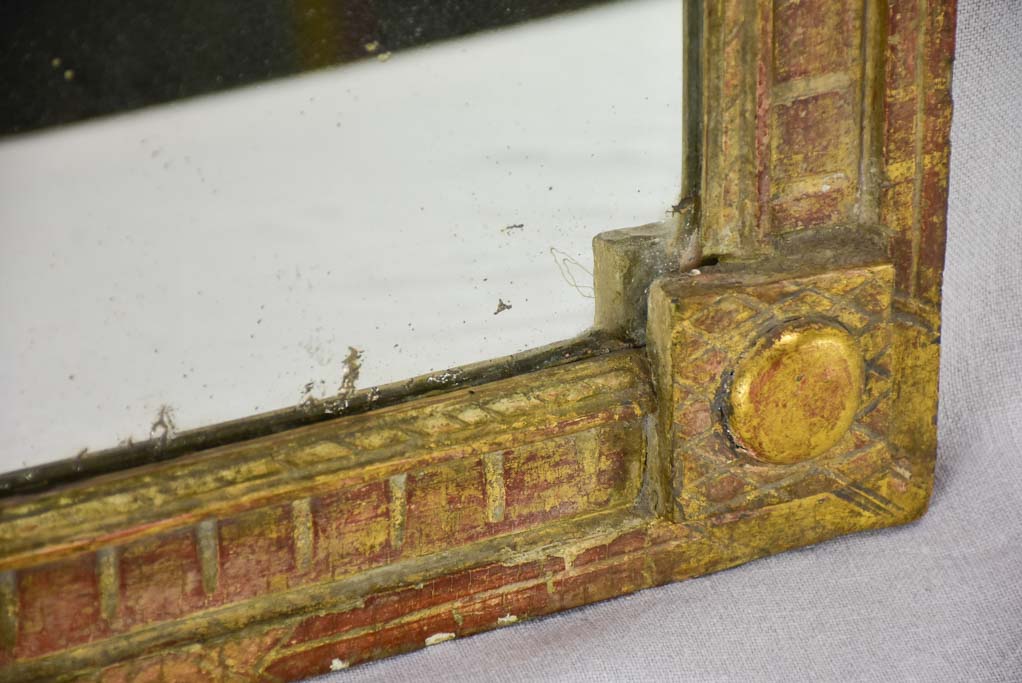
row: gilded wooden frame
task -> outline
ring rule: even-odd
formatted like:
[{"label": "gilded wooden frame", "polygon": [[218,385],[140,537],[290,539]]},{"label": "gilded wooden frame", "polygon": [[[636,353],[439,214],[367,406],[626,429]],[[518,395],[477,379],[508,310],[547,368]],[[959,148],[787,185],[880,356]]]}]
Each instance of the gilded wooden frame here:
[{"label": "gilded wooden frame", "polygon": [[954,24],[954,0],[714,0],[686,3],[685,164],[681,197],[670,220],[595,238],[597,306],[595,330],[582,338],[514,357],[184,434],[179,438],[5,476],[0,512],[0,680],[295,680],[726,567],[849,532],[906,523],[924,513],[932,489]]}]

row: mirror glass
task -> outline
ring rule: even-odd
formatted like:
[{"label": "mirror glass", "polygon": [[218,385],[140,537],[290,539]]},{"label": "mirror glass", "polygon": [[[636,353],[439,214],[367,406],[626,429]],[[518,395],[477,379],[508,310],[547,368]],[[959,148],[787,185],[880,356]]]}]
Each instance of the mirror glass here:
[{"label": "mirror glass", "polygon": [[66,3],[14,0],[0,12],[0,71],[8,91],[0,96],[0,391],[0,470],[9,471],[279,408],[572,338],[592,324],[591,238],[600,231],[662,220],[679,191],[681,167],[681,0],[442,2],[98,2],[61,14]]}]

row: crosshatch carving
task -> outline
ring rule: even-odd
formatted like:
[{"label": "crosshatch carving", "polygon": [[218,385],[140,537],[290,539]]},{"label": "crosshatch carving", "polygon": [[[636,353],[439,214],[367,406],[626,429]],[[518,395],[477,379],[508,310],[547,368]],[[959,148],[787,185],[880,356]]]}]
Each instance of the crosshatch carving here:
[{"label": "crosshatch carving", "polygon": [[[537,370],[493,381],[499,363],[482,368],[486,381],[300,427],[264,430],[160,462],[0,500],[0,680],[295,680],[727,567],[846,533],[904,523],[924,513],[932,489],[954,22],[954,0],[718,0],[687,4],[686,54],[698,58],[699,88],[685,84],[689,159],[700,162],[671,221],[597,242],[599,348],[583,357],[551,348]],[[805,417],[789,431],[774,418],[790,414]]]},{"label": "crosshatch carving", "polygon": [[[673,415],[665,436],[670,453],[672,489],[682,519],[706,517],[732,510],[750,510],[828,491],[855,501],[862,482],[893,462],[886,438],[891,396],[890,318],[893,270],[888,264],[771,281],[763,276],[737,277],[730,275],[690,277],[660,282],[651,295],[652,342],[664,344],[659,361],[669,367],[674,380],[665,395]],[[731,385],[750,343],[776,330],[793,330],[807,322],[839,329],[852,341],[862,377],[853,379],[865,390],[854,395],[855,404],[850,424],[833,444],[813,456],[780,463],[752,454],[729,429],[728,418]],[[883,495],[872,493],[872,509],[885,509]],[[797,388],[793,383],[781,400],[795,402]],[[809,428],[809,422],[789,425],[792,433]],[[813,397],[812,408],[821,409],[820,397]]]}]

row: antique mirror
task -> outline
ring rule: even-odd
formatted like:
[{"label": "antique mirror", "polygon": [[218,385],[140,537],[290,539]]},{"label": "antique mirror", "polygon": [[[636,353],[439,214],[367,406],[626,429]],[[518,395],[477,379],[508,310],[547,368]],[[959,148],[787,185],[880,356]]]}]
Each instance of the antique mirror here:
[{"label": "antique mirror", "polygon": [[[62,3],[16,3],[7,11],[3,140],[0,144],[4,231],[3,472],[47,466],[4,478],[7,485],[55,480],[62,459],[87,472],[119,468],[139,457],[151,459],[180,432],[283,409],[289,420],[319,419],[324,398],[434,373],[431,386],[452,383],[445,370],[584,335],[593,319],[592,236],[606,228],[662,221],[677,201],[681,163],[681,5],[671,0],[618,3],[551,0],[504,3],[234,2],[93,4],[70,13]],[[43,406],[57,402],[64,417],[54,421]]]},{"label": "antique mirror", "polygon": [[954,14],[953,2],[926,0],[695,0],[442,2],[286,1],[67,5],[17,1],[3,8],[0,170],[3,300],[3,472],[0,476],[0,680],[296,680],[697,575],[854,531],[906,523],[924,512],[932,488]]}]

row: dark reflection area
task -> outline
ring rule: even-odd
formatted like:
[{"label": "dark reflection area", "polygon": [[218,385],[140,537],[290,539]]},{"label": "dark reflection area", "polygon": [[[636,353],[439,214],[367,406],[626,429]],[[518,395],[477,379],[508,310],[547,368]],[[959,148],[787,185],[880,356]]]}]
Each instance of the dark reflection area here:
[{"label": "dark reflection area", "polygon": [[601,0],[3,0],[0,7],[0,135],[7,135],[166,102],[379,55],[398,50],[605,2]]}]

